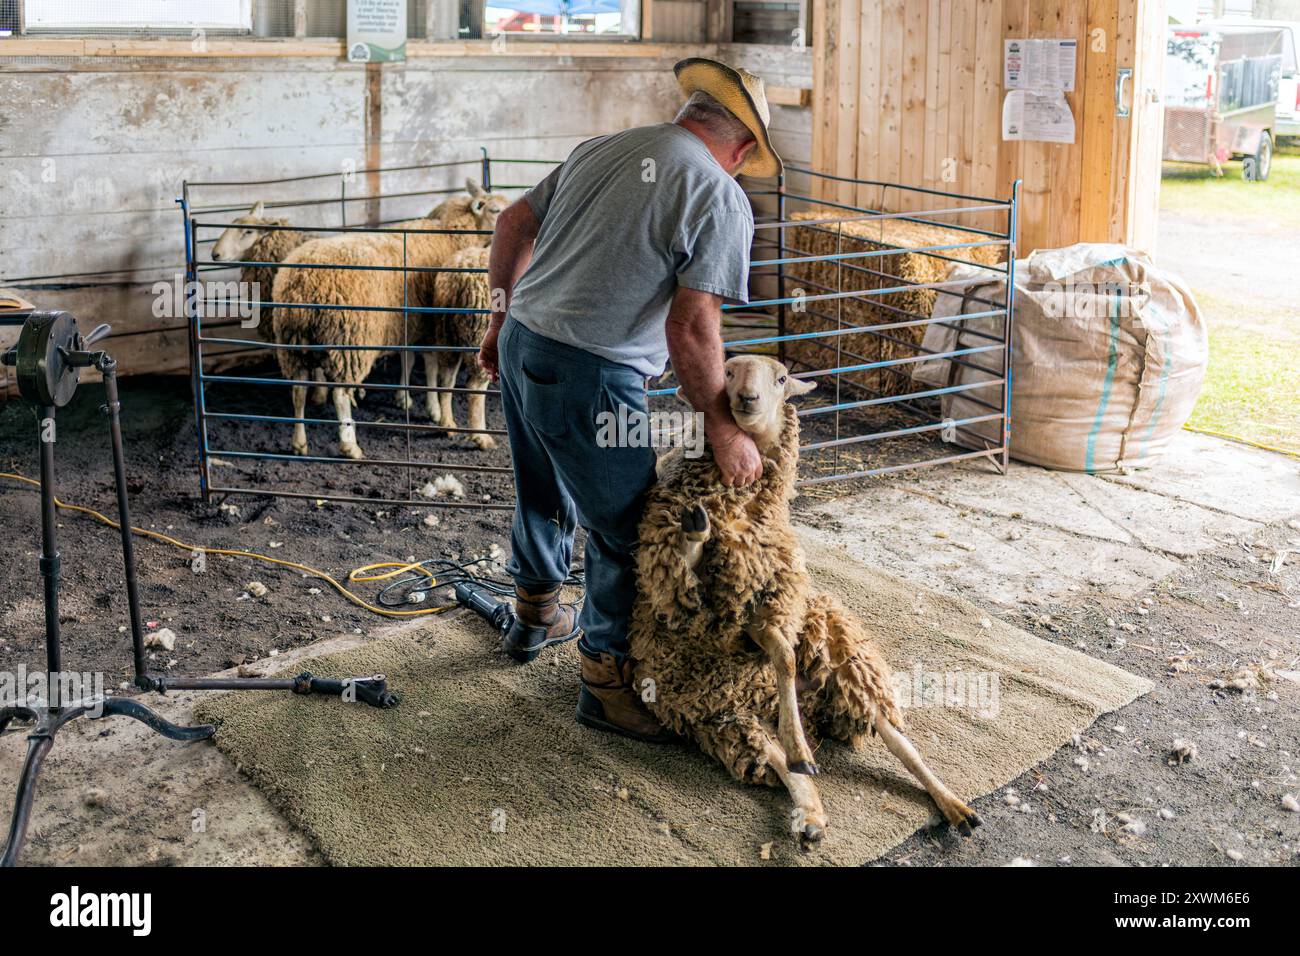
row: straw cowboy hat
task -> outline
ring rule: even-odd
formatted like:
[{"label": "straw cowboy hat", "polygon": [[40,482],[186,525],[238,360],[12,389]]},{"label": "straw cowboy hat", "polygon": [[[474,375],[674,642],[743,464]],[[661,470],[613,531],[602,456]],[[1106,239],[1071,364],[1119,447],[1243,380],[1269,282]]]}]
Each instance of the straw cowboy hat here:
[{"label": "straw cowboy hat", "polygon": [[762,79],[743,69],[738,70],[712,59],[694,57],[681,60],[675,65],[674,72],[681,88],[687,96],[697,91],[703,91],[713,97],[740,120],[753,132],[757,145],[740,169],[738,173],[756,177],[768,177],[780,174],[783,168],[782,161],[771,145],[767,127],[770,122],[770,113]]}]

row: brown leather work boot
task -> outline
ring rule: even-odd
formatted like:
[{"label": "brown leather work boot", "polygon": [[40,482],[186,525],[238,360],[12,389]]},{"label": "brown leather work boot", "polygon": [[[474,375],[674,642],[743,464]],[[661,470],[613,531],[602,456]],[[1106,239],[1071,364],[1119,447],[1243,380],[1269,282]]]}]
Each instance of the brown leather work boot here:
[{"label": "brown leather work boot", "polygon": [[503,645],[510,657],[521,663],[527,663],[535,659],[543,649],[576,638],[580,632],[576,625],[577,611],[574,606],[561,604],[559,600],[560,587],[537,593],[530,593],[516,585],[515,619],[503,638]]},{"label": "brown leather work boot", "polygon": [[675,735],[658,723],[642,703],[632,683],[632,662],[630,658],[618,659],[610,653],[592,651],[581,640],[579,644],[582,684],[576,715],[579,723],[597,729],[614,732],[641,741],[656,743],[668,742],[675,739]]}]

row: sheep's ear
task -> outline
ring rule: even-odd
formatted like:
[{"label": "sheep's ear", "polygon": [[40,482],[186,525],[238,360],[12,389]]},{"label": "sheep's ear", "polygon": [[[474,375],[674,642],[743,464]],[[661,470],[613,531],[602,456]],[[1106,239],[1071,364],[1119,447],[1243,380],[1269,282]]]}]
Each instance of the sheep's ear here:
[{"label": "sheep's ear", "polygon": [[478,197],[486,194],[478,182],[472,178],[467,178],[465,182],[466,190],[471,197]]},{"label": "sheep's ear", "polygon": [[257,201],[249,212],[249,216],[262,217],[264,213],[264,201]]},{"label": "sheep's ear", "polygon": [[817,387],[816,382],[811,380],[799,380],[790,375],[786,380],[785,393],[787,398],[798,395],[802,395],[812,391]]}]

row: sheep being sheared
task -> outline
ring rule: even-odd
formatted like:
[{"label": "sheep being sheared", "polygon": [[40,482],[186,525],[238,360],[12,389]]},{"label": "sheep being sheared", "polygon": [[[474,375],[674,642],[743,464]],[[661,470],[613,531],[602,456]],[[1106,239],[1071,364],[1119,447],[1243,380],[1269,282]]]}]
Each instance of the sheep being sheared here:
[{"label": "sheep being sheared", "polygon": [[725,487],[710,453],[692,460],[676,451],[662,460],[659,480],[650,491],[640,528],[637,555],[638,592],[629,633],[637,687],[654,687],[647,705],[664,726],[690,737],[741,781],[787,786],[796,807],[796,831],[807,840],[820,839],[828,822],[812,777],[817,771],[811,743],[829,737],[857,746],[874,732],[927,790],[948,822],[967,834],[981,819],[935,777],[903,734],[901,714],[894,703],[890,670],[873,646],[865,628],[831,596],[814,589],[788,515],[798,464],[799,426],[795,408],[785,400],[815,387],[795,379],[780,362],[760,356],[737,356],[726,363],[726,390],[735,421],[753,437],[764,460],[763,477],[746,488]]},{"label": "sheep being sheared", "polygon": [[[438,268],[459,249],[487,244],[491,237],[473,232],[493,229],[498,215],[510,202],[504,195],[487,193],[471,182],[470,193],[448,207],[449,215],[440,220],[417,220],[399,225],[406,229],[461,230],[465,232],[353,233],[312,240],[292,252],[274,281],[274,301],[335,306],[327,309],[276,308],[274,334],[276,343],[311,346],[336,345],[344,348],[280,349],[276,352],[282,374],[291,381],[311,378],[319,368],[326,382],[364,382],[382,352],[398,347],[420,345],[431,337],[428,314],[415,314],[407,321],[402,308],[430,306],[436,272],[407,272],[404,268]],[[353,388],[337,387],[331,390],[340,425],[340,447],[342,455],[355,459],[365,457],[357,444],[352,416]],[[294,427],[292,450],[297,454],[308,454],[305,424],[299,421]],[[292,386],[295,418],[304,418],[307,386]],[[298,265],[383,266],[379,269],[294,268]],[[403,385],[408,383],[411,351],[402,350]],[[409,396],[401,389],[398,404],[409,408]],[[384,312],[339,306],[383,307]]]},{"label": "sheep being sheared", "polygon": [[[496,446],[494,438],[486,432],[485,392],[490,380],[472,352],[431,351],[424,354],[427,383],[445,389],[454,388],[463,357],[469,355],[467,389],[473,390],[468,399],[469,440],[483,450]],[[435,278],[433,304],[438,307],[468,309],[490,309],[491,296],[487,273],[481,272],[439,272]],[[478,348],[489,325],[490,314],[483,313],[437,314],[430,316],[431,343],[441,346]],[[454,417],[451,391],[428,392],[430,420],[454,431],[458,427]],[[491,248],[470,246],[455,253],[443,263],[449,268],[487,270]],[[434,408],[435,393],[440,399],[440,408]]]}]

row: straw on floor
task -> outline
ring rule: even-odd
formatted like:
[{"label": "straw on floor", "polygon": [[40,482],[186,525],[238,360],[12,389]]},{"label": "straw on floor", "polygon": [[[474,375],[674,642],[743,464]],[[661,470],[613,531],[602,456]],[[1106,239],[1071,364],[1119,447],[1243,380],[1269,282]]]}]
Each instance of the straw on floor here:
[{"label": "straw on floor", "polygon": [[[404,701],[386,712],[333,700],[233,694],[207,700],[198,715],[219,724],[216,743],[335,864],[697,864],[759,864],[766,843],[771,864],[862,864],[879,856],[937,816],[927,796],[876,740],[858,754],[830,742],[817,755],[824,772],[817,779],[832,822],[823,844],[801,853],[787,826],[790,805],[784,791],[740,785],[689,745],[647,746],[584,729],[573,721],[578,662],[571,646],[523,668],[503,657],[480,619],[461,614],[407,627],[365,645],[309,663],[314,672],[332,675],[384,672]],[[1035,637],[995,619],[984,629],[980,609],[865,567],[838,549],[806,539],[810,569],[821,586],[837,593],[874,628],[889,661],[911,689],[932,672],[950,676],[952,691],[985,689],[954,706],[912,708],[906,712],[910,737],[954,790],[970,799],[988,793],[1042,760],[1100,716],[1150,690],[1149,682],[1103,662]],[[997,695],[989,697],[990,675],[997,675]]]}]

